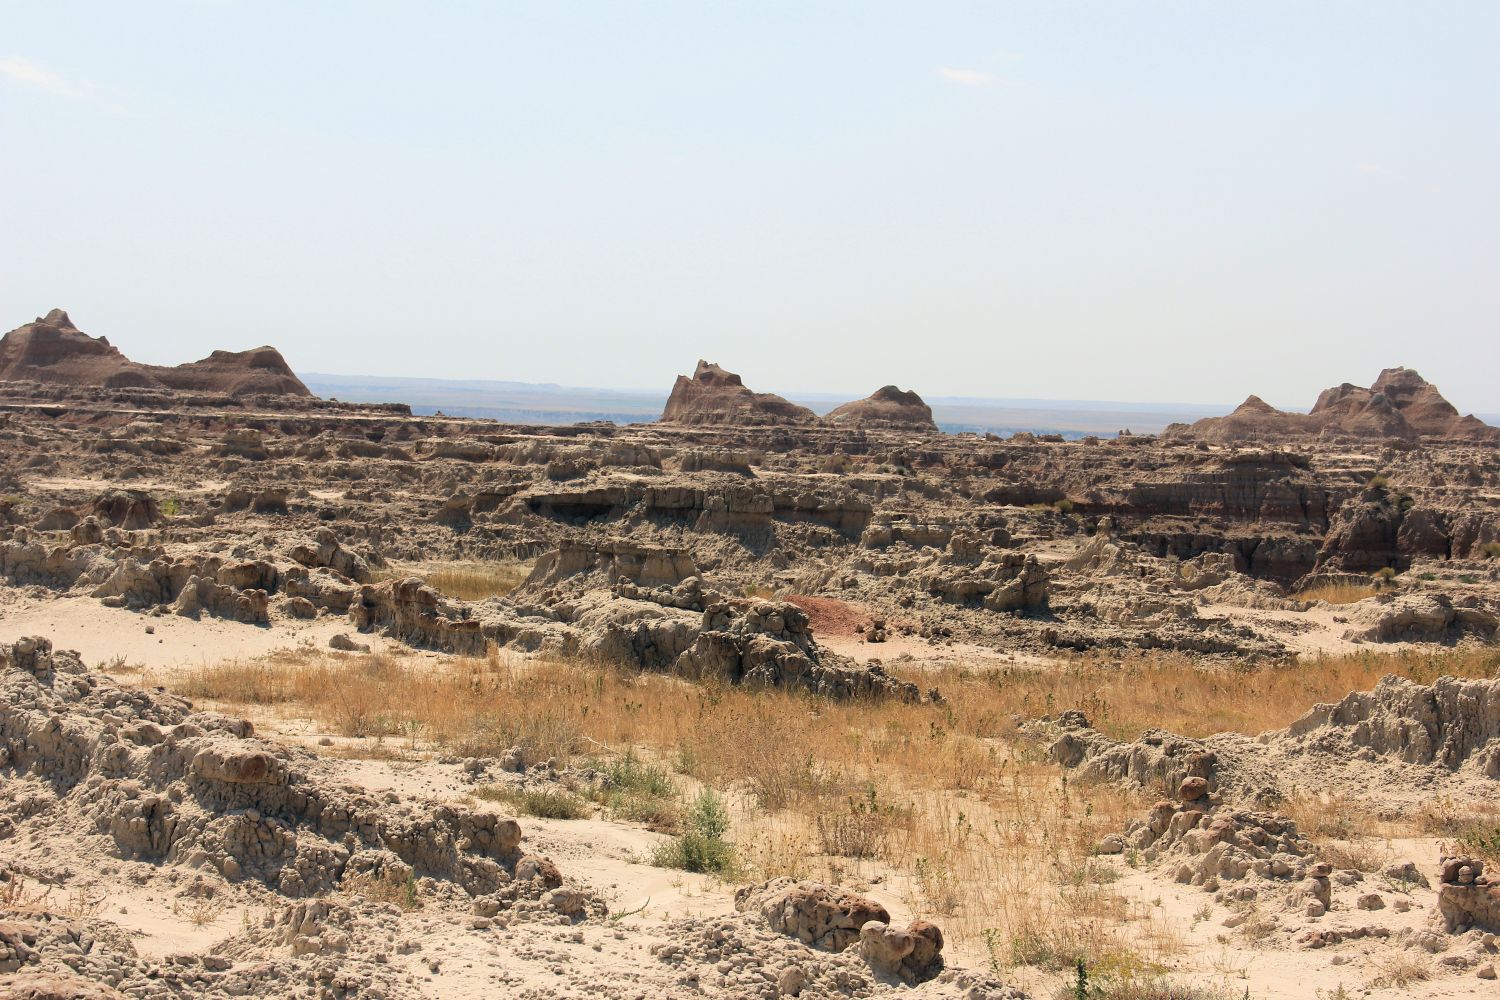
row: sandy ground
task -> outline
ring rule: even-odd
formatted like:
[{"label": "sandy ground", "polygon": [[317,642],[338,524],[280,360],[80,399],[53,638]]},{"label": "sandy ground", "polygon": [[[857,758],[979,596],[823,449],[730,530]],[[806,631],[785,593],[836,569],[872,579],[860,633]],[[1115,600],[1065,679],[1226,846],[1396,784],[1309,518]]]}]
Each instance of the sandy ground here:
[{"label": "sandy ground", "polygon": [[[0,643],[31,635],[44,635],[52,638],[55,648],[76,650],[91,667],[122,658],[125,663],[167,671],[241,658],[253,658],[276,650],[307,644],[325,648],[332,635],[354,631],[346,617],[323,617],[310,621],[287,618],[273,619],[271,626],[257,626],[206,616],[198,620],[168,614],[155,615],[108,607],[93,598],[78,596],[50,596],[42,600],[14,590],[0,590]],[[379,647],[381,638],[361,635],[357,641]]]}]

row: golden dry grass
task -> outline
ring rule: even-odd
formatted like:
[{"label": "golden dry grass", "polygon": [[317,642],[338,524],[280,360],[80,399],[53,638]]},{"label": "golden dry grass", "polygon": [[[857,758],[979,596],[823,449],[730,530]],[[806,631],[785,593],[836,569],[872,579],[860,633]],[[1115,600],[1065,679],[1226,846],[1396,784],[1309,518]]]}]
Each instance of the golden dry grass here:
[{"label": "golden dry grass", "polygon": [[1310,587],[1293,595],[1297,600],[1311,602],[1320,601],[1337,605],[1351,604],[1375,596],[1378,590],[1371,584],[1331,583]]},{"label": "golden dry grass", "polygon": [[422,562],[394,564],[377,575],[379,579],[400,579],[412,576],[420,577],[430,586],[449,598],[467,601],[478,601],[507,595],[525,580],[531,569],[530,564],[517,560],[493,561]]},{"label": "golden dry grass", "polygon": [[[742,863],[759,876],[789,874],[855,882],[881,871],[917,915],[939,919],[956,943],[987,947],[996,963],[1065,968],[1076,954],[1118,970],[1149,970],[1172,960],[1183,931],[1150,907],[1129,904],[1109,887],[1110,870],[1091,857],[1095,843],[1144,809],[1146,795],[1071,781],[1017,735],[1017,720],[1081,707],[1101,729],[1124,739],[1156,726],[1195,736],[1228,730],[1252,734],[1284,726],[1316,703],[1368,688],[1389,672],[1427,683],[1441,675],[1492,676],[1500,664],[1500,651],[1474,649],[1326,657],[1295,665],[1233,669],[1160,654],[1117,661],[1085,656],[1054,667],[980,671],[956,664],[923,672],[916,680],[944,691],[946,703],[914,705],[885,701],[834,702],[796,693],[699,684],[597,664],[529,661],[506,657],[429,659],[386,655],[342,656],[316,651],[202,668],[183,679],[183,694],[233,707],[263,706],[347,736],[397,737],[467,755],[495,755],[518,745],[528,759],[622,757],[637,751],[707,786],[730,792],[742,821],[733,832]],[[1319,835],[1356,840],[1367,835],[1362,814],[1308,806],[1333,825]]]}]

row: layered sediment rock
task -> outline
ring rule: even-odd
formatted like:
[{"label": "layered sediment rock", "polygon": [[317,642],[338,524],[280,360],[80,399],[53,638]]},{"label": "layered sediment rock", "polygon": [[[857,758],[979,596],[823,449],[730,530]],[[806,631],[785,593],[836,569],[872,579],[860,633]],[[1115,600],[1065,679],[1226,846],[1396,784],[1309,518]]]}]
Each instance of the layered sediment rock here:
[{"label": "layered sediment rock", "polygon": [[173,367],[144,365],[130,360],[103,337],[94,338],[77,329],[65,311],[57,309],[0,337],[0,381],[31,381],[103,388],[167,389],[222,394],[235,397],[266,394],[308,396],[312,395],[274,347],[265,346],[241,352],[215,351],[205,359]]},{"label": "layered sediment rock", "polygon": [[726,425],[739,427],[781,424],[813,424],[817,418],[812,411],[774,394],[753,392],[743,384],[740,376],[701,359],[692,376],[678,376],[661,417],[663,423],[694,425]]},{"label": "layered sediment rock", "polygon": [[828,424],[840,427],[885,429],[937,433],[938,429],[933,419],[931,409],[915,391],[904,391],[893,385],[886,385],[865,399],[843,404],[830,412],[822,419]]},{"label": "layered sediment rock", "polygon": [[1167,428],[1166,436],[1223,442],[1296,438],[1312,435],[1335,435],[1415,441],[1424,437],[1500,443],[1500,428],[1490,427],[1472,415],[1462,416],[1434,387],[1411,368],[1386,368],[1368,389],[1347,383],[1322,391],[1310,412],[1303,414],[1278,410],[1253,395],[1225,417],[1205,418],[1190,425],[1174,424]]}]

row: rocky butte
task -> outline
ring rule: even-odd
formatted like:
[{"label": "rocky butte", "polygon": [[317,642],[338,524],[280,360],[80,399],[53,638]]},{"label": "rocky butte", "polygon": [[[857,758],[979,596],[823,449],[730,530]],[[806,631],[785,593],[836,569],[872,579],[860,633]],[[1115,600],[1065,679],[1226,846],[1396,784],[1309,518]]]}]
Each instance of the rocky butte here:
[{"label": "rocky butte", "polygon": [[1385,369],[1368,389],[1347,382],[1323,391],[1308,414],[1277,410],[1254,394],[1227,416],[1206,418],[1189,425],[1173,424],[1165,430],[1164,437],[1193,439],[1223,443],[1316,435],[1405,440],[1413,443],[1422,437],[1500,443],[1500,429],[1487,425],[1472,415],[1463,415],[1413,369],[1400,367]]},{"label": "rocky butte", "polygon": [[84,387],[163,389],[223,394],[234,397],[264,394],[306,396],[312,395],[274,347],[264,346],[241,352],[215,351],[202,360],[172,367],[147,365],[130,360],[104,337],[93,337],[79,330],[64,310],[56,309],[6,334],[0,341],[0,381],[30,381]]},{"label": "rocky butte", "polygon": [[938,430],[930,408],[915,391],[904,391],[893,385],[886,385],[863,400],[849,402],[836,408],[824,417],[825,422],[841,427],[919,431],[937,434]]},{"label": "rocky butte", "polygon": [[818,418],[811,410],[793,403],[778,395],[754,392],[744,385],[740,376],[712,363],[700,359],[692,377],[678,376],[661,418],[662,423],[693,425],[736,425],[814,424]]}]

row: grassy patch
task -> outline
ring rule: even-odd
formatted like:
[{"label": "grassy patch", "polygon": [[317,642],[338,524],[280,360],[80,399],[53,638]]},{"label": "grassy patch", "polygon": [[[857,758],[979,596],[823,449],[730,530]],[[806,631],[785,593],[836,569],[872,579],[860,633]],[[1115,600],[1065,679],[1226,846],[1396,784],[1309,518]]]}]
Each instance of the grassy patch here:
[{"label": "grassy patch", "polygon": [[572,820],[586,818],[593,814],[585,800],[563,789],[516,788],[500,785],[492,785],[476,789],[473,794],[482,800],[505,804],[522,815],[551,819]]},{"label": "grassy patch", "polygon": [[1294,595],[1297,600],[1312,602],[1319,601],[1337,605],[1351,604],[1375,596],[1378,590],[1372,585],[1349,583],[1331,583],[1311,587]]},{"label": "grassy patch", "polygon": [[493,597],[504,597],[523,582],[529,574],[531,565],[517,560],[412,563],[392,567],[379,574],[380,579],[400,579],[415,575],[447,597],[465,601],[480,601]]}]

